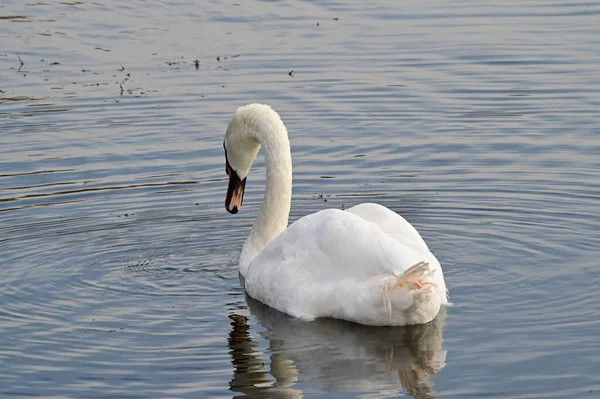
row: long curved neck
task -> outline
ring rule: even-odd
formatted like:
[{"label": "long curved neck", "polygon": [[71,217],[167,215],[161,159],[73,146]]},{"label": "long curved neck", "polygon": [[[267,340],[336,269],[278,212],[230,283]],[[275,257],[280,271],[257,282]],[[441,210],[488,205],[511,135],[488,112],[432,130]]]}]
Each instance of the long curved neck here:
[{"label": "long curved neck", "polygon": [[273,239],[286,229],[291,205],[292,179],[292,164],[290,146],[285,126],[281,123],[264,127],[255,132],[255,139],[261,143],[265,157],[266,173],[266,185],[262,205],[252,228],[250,235],[244,244],[240,258],[240,273],[245,276],[250,263],[267,245]]}]

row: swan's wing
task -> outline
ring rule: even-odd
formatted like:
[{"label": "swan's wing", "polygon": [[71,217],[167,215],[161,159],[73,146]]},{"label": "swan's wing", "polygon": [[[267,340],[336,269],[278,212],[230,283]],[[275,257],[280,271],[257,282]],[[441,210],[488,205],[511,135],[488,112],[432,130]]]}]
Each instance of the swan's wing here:
[{"label": "swan's wing", "polygon": [[[422,257],[421,261],[427,262],[436,273],[435,280],[439,287],[443,287],[445,292],[445,282],[443,278],[443,272],[440,263],[430,251],[426,243],[416,229],[400,215],[381,205],[373,203],[363,203],[348,209],[347,212],[352,213],[359,216],[365,220],[375,224],[390,237],[402,244],[410,247],[416,250]],[[447,303],[447,292],[444,298],[443,303]]]},{"label": "swan's wing", "polygon": [[[294,276],[305,275],[318,280],[327,281],[344,278],[364,279],[383,274],[400,274],[413,265],[422,261],[430,261],[433,257],[422,240],[420,245],[412,235],[410,240],[404,241],[397,238],[405,230],[411,232],[406,228],[394,231],[391,226],[393,220],[387,223],[379,224],[353,212],[334,209],[328,209],[303,217],[291,225],[277,237],[252,261],[250,268],[287,268]],[[409,225],[420,240],[418,233],[408,223],[392,212],[387,210]]]},{"label": "swan's wing", "polygon": [[422,251],[429,252],[428,246],[414,227],[400,215],[381,205],[373,203],[363,203],[348,209],[347,211],[359,216],[365,220],[376,224],[387,234],[396,240],[400,242],[411,246],[418,250]]}]

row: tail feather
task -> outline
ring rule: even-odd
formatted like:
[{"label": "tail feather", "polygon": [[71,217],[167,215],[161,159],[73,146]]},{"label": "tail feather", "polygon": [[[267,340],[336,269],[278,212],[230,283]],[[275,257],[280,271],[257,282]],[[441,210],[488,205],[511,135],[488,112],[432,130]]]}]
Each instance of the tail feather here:
[{"label": "tail feather", "polygon": [[406,270],[399,276],[395,276],[387,282],[384,288],[384,305],[391,315],[392,311],[392,307],[403,310],[409,308],[413,303],[415,291],[423,289],[422,293],[428,292],[434,284],[428,281],[430,276],[436,271],[431,269],[428,262],[422,261],[412,266]]},{"label": "tail feather", "polygon": [[398,278],[397,285],[401,286],[409,285],[409,289],[419,288],[420,282],[424,280],[433,275],[433,273],[436,271],[431,269],[429,263],[424,261],[422,261],[412,266],[402,273]]}]

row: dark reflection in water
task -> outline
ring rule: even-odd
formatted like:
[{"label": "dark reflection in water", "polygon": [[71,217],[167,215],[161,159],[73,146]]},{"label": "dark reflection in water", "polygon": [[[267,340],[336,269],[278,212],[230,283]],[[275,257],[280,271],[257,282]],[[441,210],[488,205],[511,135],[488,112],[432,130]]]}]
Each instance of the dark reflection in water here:
[{"label": "dark reflection in water", "polygon": [[254,342],[246,316],[235,314],[230,315],[232,328],[228,340],[234,372],[229,389],[257,398],[266,397],[285,398],[302,397],[304,392],[295,384],[301,374],[304,381],[317,381],[325,385],[323,391],[375,392],[375,396],[399,395],[402,389],[415,398],[434,398],[438,396],[433,387],[433,376],[445,366],[446,352],[442,346],[442,332],[446,313],[445,309],[431,322],[425,325],[390,328],[365,326],[334,319],[320,319],[310,322],[295,319],[268,307],[246,296],[251,314],[267,329],[260,336],[268,341],[269,362],[263,359],[258,343]]}]

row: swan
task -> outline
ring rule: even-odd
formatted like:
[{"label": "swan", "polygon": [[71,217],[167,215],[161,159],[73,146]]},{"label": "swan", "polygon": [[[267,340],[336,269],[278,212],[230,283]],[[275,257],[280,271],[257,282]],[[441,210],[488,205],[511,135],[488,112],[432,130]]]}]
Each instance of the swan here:
[{"label": "swan", "polygon": [[226,210],[235,215],[241,208],[248,173],[261,147],[264,153],[266,170],[266,185],[263,201],[250,233],[243,245],[239,260],[239,273],[242,284],[249,296],[283,313],[306,320],[326,317],[346,320],[366,325],[393,326],[424,324],[434,319],[442,306],[449,303],[441,266],[415,228],[401,216],[385,207],[374,203],[362,203],[346,210],[327,209],[305,216],[288,226],[292,189],[292,158],[287,130],[280,117],[270,106],[263,104],[250,104],[237,109],[228,126],[223,143],[229,180],[225,202]]}]

